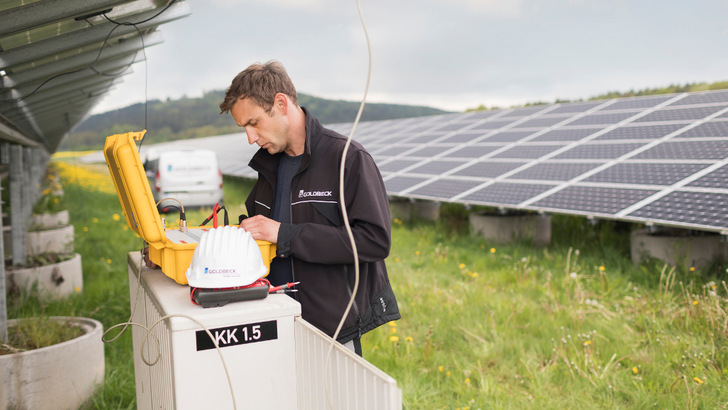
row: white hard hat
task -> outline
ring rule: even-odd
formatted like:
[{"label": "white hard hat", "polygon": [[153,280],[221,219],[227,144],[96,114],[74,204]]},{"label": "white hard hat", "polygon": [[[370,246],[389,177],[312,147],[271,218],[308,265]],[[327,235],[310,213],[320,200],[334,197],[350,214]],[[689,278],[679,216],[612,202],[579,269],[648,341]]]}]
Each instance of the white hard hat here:
[{"label": "white hard hat", "polygon": [[199,242],[194,251],[190,266],[185,273],[190,287],[203,288],[225,288],[246,286],[251,284],[266,274],[267,269],[263,261],[260,249],[250,233],[242,229],[232,226],[225,226],[210,229],[202,234]]}]

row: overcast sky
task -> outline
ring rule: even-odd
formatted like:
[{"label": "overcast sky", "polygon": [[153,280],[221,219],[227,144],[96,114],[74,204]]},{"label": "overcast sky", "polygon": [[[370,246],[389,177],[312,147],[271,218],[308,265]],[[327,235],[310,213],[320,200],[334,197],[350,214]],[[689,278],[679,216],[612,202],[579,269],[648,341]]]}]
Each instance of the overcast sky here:
[{"label": "overcast sky", "polygon": [[[368,101],[421,105],[456,111],[483,105],[504,107],[527,102],[587,98],[609,91],[624,91],[677,84],[728,80],[728,0],[360,0],[372,45],[373,63]],[[251,63],[277,59],[285,65],[299,92],[332,99],[360,100],[364,91],[368,64],[366,42],[354,0],[189,0],[191,16],[160,26],[165,42],[147,49],[148,67],[141,63],[133,65],[134,71],[92,111],[96,113],[144,101],[144,71],[148,70],[148,98],[199,97],[203,91],[227,88],[232,78]]]}]

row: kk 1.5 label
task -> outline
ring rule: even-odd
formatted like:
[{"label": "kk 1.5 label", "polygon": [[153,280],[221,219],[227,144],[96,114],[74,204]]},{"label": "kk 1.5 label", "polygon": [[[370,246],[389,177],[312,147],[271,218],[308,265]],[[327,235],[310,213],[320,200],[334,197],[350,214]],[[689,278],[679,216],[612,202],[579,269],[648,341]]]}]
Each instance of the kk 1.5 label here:
[{"label": "kk 1.5 label", "polygon": [[215,348],[215,341],[220,348],[277,339],[277,321],[262,322],[238,325],[213,329],[209,329],[213,339],[203,330],[196,331],[196,343],[197,351],[206,350]]}]

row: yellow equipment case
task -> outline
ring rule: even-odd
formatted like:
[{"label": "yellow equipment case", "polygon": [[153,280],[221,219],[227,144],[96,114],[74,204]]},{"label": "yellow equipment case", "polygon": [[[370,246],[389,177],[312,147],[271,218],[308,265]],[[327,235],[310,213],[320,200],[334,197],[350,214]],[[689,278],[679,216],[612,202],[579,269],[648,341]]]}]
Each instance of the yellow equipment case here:
[{"label": "yellow equipment case", "polygon": [[[202,234],[210,228],[200,227],[187,228],[184,232],[177,228],[165,229],[155,203],[135,142],[142,139],[146,131],[132,132],[107,137],[104,148],[104,155],[118,195],[128,226],[149,244],[149,259],[161,267],[162,272],[180,284],[187,284],[186,271],[190,265],[195,248]],[[266,241],[256,241],[260,249],[265,264],[269,272],[271,260],[275,257],[276,245]]]}]

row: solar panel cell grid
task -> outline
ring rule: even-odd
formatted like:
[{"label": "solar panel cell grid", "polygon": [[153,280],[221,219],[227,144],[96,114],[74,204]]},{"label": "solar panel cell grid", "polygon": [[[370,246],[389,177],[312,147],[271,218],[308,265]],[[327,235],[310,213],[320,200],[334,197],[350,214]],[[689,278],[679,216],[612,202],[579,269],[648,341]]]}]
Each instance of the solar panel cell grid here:
[{"label": "solar panel cell grid", "polygon": [[534,118],[526,121],[518,125],[517,128],[543,128],[551,126],[566,120],[569,116],[562,116],[558,117],[550,117]]},{"label": "solar panel cell grid", "polygon": [[586,144],[578,145],[553,157],[556,159],[580,159],[584,160],[588,159],[599,160],[606,160],[615,159],[644,146],[644,143],[626,143],[622,144]]},{"label": "solar panel cell grid", "polygon": [[428,143],[432,142],[441,138],[447,134],[443,133],[432,132],[428,132],[407,139],[406,142],[409,143],[421,144]]},{"label": "solar panel cell grid", "polygon": [[404,169],[422,161],[418,160],[404,160],[400,159],[398,160],[392,161],[379,166],[380,172],[398,172]]},{"label": "solar panel cell grid", "polygon": [[379,155],[392,157],[400,155],[405,152],[415,149],[419,145],[413,144],[408,145],[401,145],[385,146],[377,147],[373,152]]},{"label": "solar panel cell grid", "polygon": [[719,160],[728,157],[728,141],[670,141],[663,142],[650,149],[635,156],[634,159],[675,159],[698,160]]},{"label": "solar panel cell grid", "polygon": [[575,141],[586,137],[602,129],[603,128],[584,128],[566,129],[561,128],[549,131],[532,139],[533,142],[555,141]]},{"label": "solar panel cell grid", "polygon": [[579,103],[565,104],[553,110],[549,111],[549,114],[572,113],[579,113],[588,111],[590,109],[595,107],[600,104],[604,104],[604,101],[597,101],[599,102]]},{"label": "solar panel cell grid", "polygon": [[707,137],[723,137],[728,138],[728,121],[709,121],[692,128],[682,133],[675,136],[674,138],[684,138]]},{"label": "solar panel cell grid", "polygon": [[649,122],[672,121],[676,121],[695,120],[702,119],[719,111],[726,107],[721,106],[714,106],[710,107],[680,108],[667,108],[655,111],[636,120],[635,122]]},{"label": "solar panel cell grid", "polygon": [[589,115],[579,118],[574,121],[568,123],[567,125],[602,125],[615,124],[628,118],[635,115],[638,112],[627,112],[625,113],[597,114],[593,114]]},{"label": "solar panel cell grid", "polygon": [[604,188],[577,186],[571,186],[546,197],[535,203],[531,206],[538,207],[569,210],[600,214],[613,215],[633,204],[657,192],[656,190],[627,189],[621,188]]},{"label": "solar panel cell grid", "polygon": [[522,117],[532,115],[541,111],[542,111],[548,107],[547,105],[542,105],[540,106],[531,107],[525,108],[519,108],[512,111],[503,115],[502,117],[505,118],[518,117]]},{"label": "solar panel cell grid", "polygon": [[539,180],[562,181],[568,181],[576,177],[597,167],[600,164],[592,163],[587,164],[581,163],[550,163],[546,162],[532,166],[508,178],[511,179]]},{"label": "solar panel cell grid", "polygon": [[539,158],[563,147],[559,145],[523,145],[521,146],[516,146],[503,152],[494,155],[493,158],[525,159],[532,159]]},{"label": "solar panel cell grid", "polygon": [[417,177],[399,176],[384,181],[386,190],[390,194],[397,194],[406,190],[428,179],[423,177]]},{"label": "solar panel cell grid", "polygon": [[674,97],[670,95],[671,96],[655,97],[647,97],[623,99],[602,109],[604,111],[610,110],[633,109],[641,109],[653,107],[670,99]]},{"label": "solar panel cell grid", "polygon": [[689,95],[670,105],[685,105],[696,104],[719,103],[728,103],[728,91],[712,91],[714,92],[697,93]]},{"label": "solar panel cell grid", "polygon": [[521,203],[554,187],[556,185],[537,184],[501,183],[496,183],[480,189],[459,199],[467,202],[514,205]]},{"label": "solar panel cell grid", "polygon": [[629,216],[661,221],[709,226],[728,226],[728,214],[725,210],[725,205],[728,201],[728,194],[675,191],[633,212]]},{"label": "solar panel cell grid", "polygon": [[407,171],[410,173],[423,174],[436,175],[440,175],[462,165],[464,161],[440,160],[432,160]]},{"label": "solar panel cell grid", "polygon": [[444,152],[451,149],[457,145],[453,144],[447,144],[449,145],[441,144],[425,146],[409,153],[408,156],[413,157],[418,157],[431,158]]},{"label": "solar panel cell grid", "polygon": [[513,120],[501,120],[495,119],[495,120],[482,123],[472,127],[470,130],[487,130],[498,129],[510,124],[514,122]]},{"label": "solar panel cell grid", "polygon": [[598,140],[613,140],[624,139],[628,140],[641,139],[659,139],[675,131],[688,125],[690,123],[681,123],[679,124],[666,124],[642,126],[625,126],[617,128],[597,137]]},{"label": "solar panel cell grid", "polygon": [[466,143],[475,140],[484,135],[489,131],[485,130],[480,130],[482,131],[468,132],[462,132],[442,139],[440,142],[445,143]]},{"label": "solar panel cell grid", "polygon": [[[728,189],[728,165],[725,165],[690,183],[686,186],[694,187],[717,188],[724,189]],[[726,204],[726,208],[728,211],[728,204]]]},{"label": "solar panel cell grid", "polygon": [[644,163],[620,163],[608,168],[586,179],[585,182],[594,182],[609,183],[666,186],[672,185],[682,180],[707,167],[707,164],[666,164]]},{"label": "solar panel cell grid", "polygon": [[454,131],[462,129],[466,127],[472,126],[474,123],[473,121],[466,121],[468,122],[459,121],[457,122],[449,123],[441,125],[442,126],[433,127],[434,132],[435,131]]},{"label": "solar panel cell grid", "polygon": [[513,142],[517,141],[534,133],[536,131],[504,131],[491,135],[481,141],[488,142]]},{"label": "solar panel cell grid", "polygon": [[412,195],[449,199],[481,184],[479,181],[468,181],[449,179],[440,179],[427,184],[408,193]]},{"label": "solar panel cell grid", "polygon": [[506,173],[526,164],[526,162],[478,162],[456,172],[452,175],[482,178],[494,178]]},{"label": "solar panel cell grid", "polygon": [[482,156],[486,155],[498,149],[502,148],[502,146],[497,146],[489,145],[491,146],[479,145],[472,145],[470,146],[466,146],[448,154],[448,157],[455,158],[478,158]]}]

